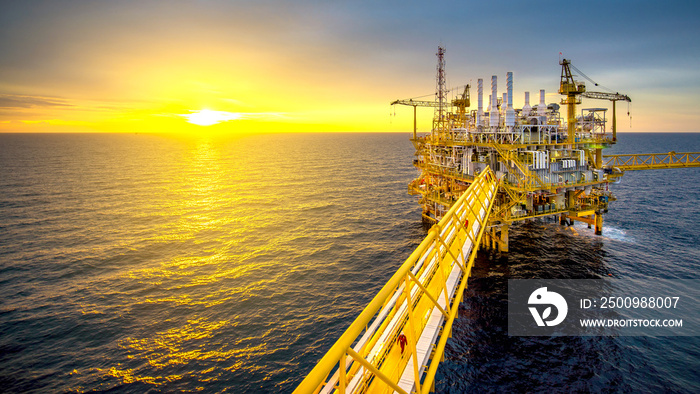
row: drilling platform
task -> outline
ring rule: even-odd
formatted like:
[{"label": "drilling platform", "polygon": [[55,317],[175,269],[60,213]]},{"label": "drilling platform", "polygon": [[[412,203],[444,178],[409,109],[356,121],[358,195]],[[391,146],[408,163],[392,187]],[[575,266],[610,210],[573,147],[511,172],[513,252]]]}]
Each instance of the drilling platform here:
[{"label": "drilling platform", "polygon": [[[470,111],[469,84],[459,98],[450,101],[446,100],[444,48],[440,47],[438,53],[436,101],[422,102],[411,100],[396,100],[392,104],[435,107],[432,132],[425,136],[417,137],[415,126],[412,141],[416,149],[414,164],[421,173],[408,187],[409,193],[420,196],[424,221],[437,223],[461,194],[486,167],[490,167],[502,182],[488,226],[487,242],[504,252],[508,250],[508,228],[511,223],[539,217],[558,216],[562,222],[576,220],[595,226],[595,234],[602,234],[603,214],[607,212],[609,202],[616,200],[608,185],[617,182],[623,173],[622,169],[604,166],[602,150],[617,143],[615,103],[619,101],[632,101],[624,94],[587,91],[584,83],[573,80],[571,60],[563,59],[559,93],[565,96],[560,103],[567,108],[565,118],[560,111],[560,105],[545,103],[545,91],[540,89],[538,105],[530,106],[530,92],[524,92],[525,105],[520,109],[513,108],[513,72],[506,73],[506,92],[498,96],[498,76],[491,76],[489,103],[485,108],[483,79],[477,81],[477,108]],[[606,108],[586,108],[577,113],[577,107],[583,97],[613,101],[612,130],[607,132]]]},{"label": "drilling platform", "polygon": [[[513,108],[513,73],[506,73],[506,92],[498,97],[498,76],[492,76],[488,106],[484,107],[483,79],[477,79],[477,109],[470,109],[470,86],[466,85],[456,98],[448,101],[445,74],[445,49],[439,46],[435,101],[397,100],[391,104],[414,106],[414,124],[412,142],[416,149],[414,163],[420,175],[408,185],[408,193],[419,196],[423,220],[431,226],[425,238],[299,385],[294,393],[421,393],[434,391],[436,373],[452,330],[477,252],[482,247],[508,252],[508,227],[515,222],[547,217],[558,218],[561,223],[586,222],[599,236],[603,231],[603,216],[608,210],[608,204],[616,199],[608,186],[619,182],[625,171],[669,168],[700,167],[700,152],[648,154],[603,155],[602,151],[617,142],[616,101],[632,102],[625,94],[587,91],[584,83],[574,79],[572,69],[591,81],[567,59],[561,59],[560,103],[545,103],[545,90],[539,90],[539,104],[531,106],[529,92],[524,93],[524,106],[519,109]],[[431,133],[417,136],[416,109],[420,106],[435,108]],[[612,126],[607,129],[606,108],[586,108],[576,111],[583,98],[612,100]],[[561,106],[566,106],[566,118],[560,112]]]}]

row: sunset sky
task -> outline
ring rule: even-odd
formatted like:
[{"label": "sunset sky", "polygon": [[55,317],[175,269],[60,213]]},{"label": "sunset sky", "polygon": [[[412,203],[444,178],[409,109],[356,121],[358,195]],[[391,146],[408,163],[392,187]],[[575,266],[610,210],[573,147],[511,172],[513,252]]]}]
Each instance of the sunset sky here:
[{"label": "sunset sky", "polygon": [[[445,45],[448,86],[454,87],[499,76],[499,96],[505,86],[505,72],[515,72],[515,107],[522,107],[524,90],[534,98],[540,89],[547,89],[547,102],[558,102],[559,52],[598,84],[632,97],[629,119],[626,104],[619,104],[619,131],[700,131],[700,3],[685,1],[618,1],[570,2],[370,1],[336,2],[308,1],[31,1],[1,2],[0,16],[0,132],[164,132],[389,131],[411,131],[413,111],[407,107],[390,108],[391,100],[434,94],[437,45]],[[431,109],[420,111],[419,130],[429,130]],[[583,107],[610,107],[609,102],[587,100]],[[587,82],[588,90],[603,90]]]}]

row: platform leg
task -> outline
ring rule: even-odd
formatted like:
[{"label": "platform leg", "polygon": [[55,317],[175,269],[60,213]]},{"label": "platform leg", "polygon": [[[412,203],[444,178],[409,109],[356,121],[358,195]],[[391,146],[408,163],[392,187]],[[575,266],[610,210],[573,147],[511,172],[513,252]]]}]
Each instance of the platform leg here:
[{"label": "platform leg", "polygon": [[502,227],[501,225],[501,230],[499,246],[499,251],[502,252],[507,253],[509,250],[509,246],[508,242],[509,234],[508,235],[509,226],[507,225],[503,225]]}]

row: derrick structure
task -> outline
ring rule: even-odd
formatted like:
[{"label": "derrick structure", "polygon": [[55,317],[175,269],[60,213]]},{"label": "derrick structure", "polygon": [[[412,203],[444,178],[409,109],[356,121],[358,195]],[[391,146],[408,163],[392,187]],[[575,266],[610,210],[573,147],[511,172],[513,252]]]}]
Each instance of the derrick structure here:
[{"label": "derrick structure", "polygon": [[521,108],[513,108],[513,72],[506,73],[506,92],[499,98],[497,75],[491,77],[491,91],[488,106],[484,107],[483,79],[477,79],[477,109],[466,110],[470,105],[468,87],[460,99],[449,102],[444,97],[444,49],[439,47],[436,101],[430,104],[398,100],[392,103],[418,106],[436,107],[431,133],[424,136],[416,136],[414,119],[414,136],[411,140],[416,148],[414,164],[421,174],[407,186],[409,193],[418,196],[423,209],[422,216],[429,223],[436,223],[482,171],[489,167],[502,182],[490,218],[487,238],[491,246],[502,251],[508,251],[508,226],[514,222],[547,216],[558,216],[562,222],[573,220],[583,221],[594,227],[597,235],[602,233],[603,214],[607,212],[609,202],[616,199],[607,186],[622,175],[623,169],[604,166],[602,150],[616,143],[614,112],[612,134],[607,129],[606,108],[589,108],[577,113],[576,107],[584,97],[617,101],[631,101],[628,96],[586,91],[585,84],[575,80],[570,68],[570,61],[565,59],[560,62],[562,69],[559,93],[564,96],[560,104],[566,106],[566,114],[561,113],[559,104],[545,102],[545,90],[539,90],[539,104],[531,106],[529,92],[525,92],[525,105]]}]

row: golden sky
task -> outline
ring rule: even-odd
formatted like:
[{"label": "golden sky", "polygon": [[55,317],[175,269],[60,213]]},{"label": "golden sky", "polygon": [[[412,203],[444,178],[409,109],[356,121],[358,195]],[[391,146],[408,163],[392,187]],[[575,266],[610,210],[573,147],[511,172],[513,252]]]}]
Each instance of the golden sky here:
[{"label": "golden sky", "polygon": [[[410,131],[413,122],[411,108],[389,108],[391,100],[430,94],[435,90],[435,54],[438,43],[446,46],[448,85],[457,86],[498,75],[504,89],[505,71],[515,71],[515,106],[522,105],[522,91],[529,90],[534,98],[541,87],[548,91],[548,102],[558,102],[559,51],[589,76],[606,87],[632,96],[631,121],[626,115],[627,107],[621,104],[620,131],[698,131],[697,90],[700,84],[698,28],[686,9],[658,8],[651,2],[642,2],[633,10],[608,6],[608,12],[597,14],[603,23],[597,27],[575,29],[567,35],[540,22],[568,14],[559,1],[554,11],[544,2],[539,12],[507,1],[500,7],[449,2],[441,7],[422,2],[352,3],[257,1],[63,1],[4,2],[0,23],[0,132],[157,132]],[[428,131],[431,111],[423,109],[418,127]],[[579,10],[579,16],[595,19],[595,12]],[[610,106],[605,102],[594,102],[590,106]]]}]

